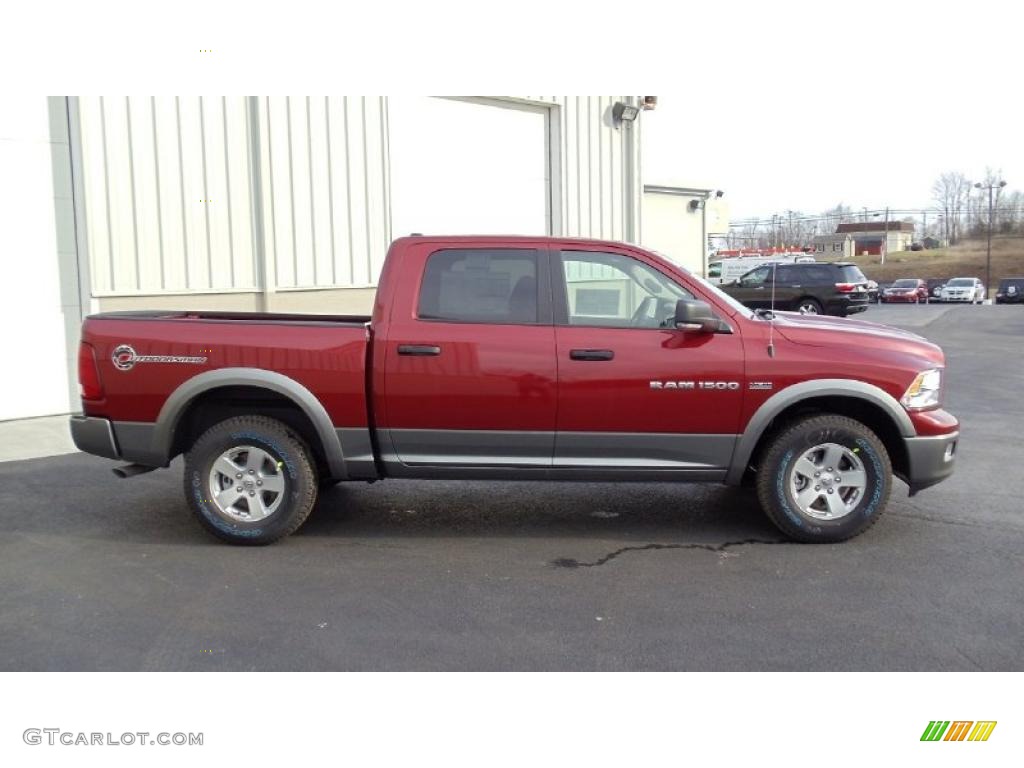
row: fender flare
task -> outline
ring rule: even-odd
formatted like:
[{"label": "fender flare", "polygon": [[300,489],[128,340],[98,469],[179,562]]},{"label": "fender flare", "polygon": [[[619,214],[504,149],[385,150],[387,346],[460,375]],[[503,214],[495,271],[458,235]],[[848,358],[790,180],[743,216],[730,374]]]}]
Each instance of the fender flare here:
[{"label": "fender flare", "polygon": [[800,401],[823,396],[841,396],[859,399],[881,408],[892,420],[903,437],[915,437],[916,430],[907,412],[894,397],[880,388],[862,381],[850,379],[820,379],[797,383],[777,392],[762,404],[753,415],[737,442],[725,481],[729,485],[739,485],[755,447],[770,422],[782,411]]},{"label": "fender flare", "polygon": [[343,453],[337,433],[325,408],[312,392],[300,383],[282,374],[264,369],[236,367],[208,371],[186,380],[173,391],[162,407],[156,422],[152,439],[152,444],[155,451],[169,459],[175,432],[182,416],[195,398],[212,389],[229,386],[247,386],[266,389],[286,397],[301,409],[313,425],[319,438],[332,478],[347,478]]}]

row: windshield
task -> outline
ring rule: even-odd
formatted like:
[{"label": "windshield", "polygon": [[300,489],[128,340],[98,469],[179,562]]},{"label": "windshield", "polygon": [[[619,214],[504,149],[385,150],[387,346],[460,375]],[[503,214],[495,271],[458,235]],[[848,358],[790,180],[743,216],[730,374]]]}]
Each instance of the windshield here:
[{"label": "windshield", "polygon": [[916,288],[918,283],[917,279],[902,279],[894,281],[893,288],[903,289],[901,288]]},{"label": "windshield", "polygon": [[960,286],[960,287],[969,286],[973,285],[974,280],[969,278],[956,278],[947,283],[947,286],[955,287]]}]

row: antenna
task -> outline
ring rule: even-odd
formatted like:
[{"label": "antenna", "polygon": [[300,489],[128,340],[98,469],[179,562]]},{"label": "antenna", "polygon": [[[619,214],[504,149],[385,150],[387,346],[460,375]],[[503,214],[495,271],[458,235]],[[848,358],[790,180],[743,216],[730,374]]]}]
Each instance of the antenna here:
[{"label": "antenna", "polygon": [[768,357],[774,358],[775,352],[773,341],[774,319],[775,284],[777,261],[772,261],[772,283],[770,305],[769,328],[769,338],[767,348]]}]

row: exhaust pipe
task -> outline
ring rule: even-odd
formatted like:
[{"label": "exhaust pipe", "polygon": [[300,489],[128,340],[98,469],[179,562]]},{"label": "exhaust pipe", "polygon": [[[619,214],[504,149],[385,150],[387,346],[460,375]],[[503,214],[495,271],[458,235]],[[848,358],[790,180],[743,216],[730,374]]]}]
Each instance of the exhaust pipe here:
[{"label": "exhaust pipe", "polygon": [[122,479],[130,478],[142,474],[154,471],[157,467],[134,464],[129,464],[124,466],[113,468],[112,471],[116,476]]}]

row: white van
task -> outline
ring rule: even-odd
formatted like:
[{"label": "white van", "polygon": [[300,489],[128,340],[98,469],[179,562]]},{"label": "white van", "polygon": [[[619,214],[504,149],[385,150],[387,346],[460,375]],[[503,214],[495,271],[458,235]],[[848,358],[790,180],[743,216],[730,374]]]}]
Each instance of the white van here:
[{"label": "white van", "polygon": [[794,263],[815,262],[814,257],[803,253],[792,253],[788,254],[782,254],[751,256],[741,256],[719,259],[708,263],[707,282],[718,285],[731,283],[749,271],[761,265],[775,263]]}]

